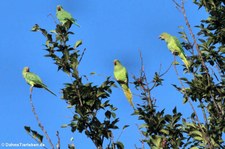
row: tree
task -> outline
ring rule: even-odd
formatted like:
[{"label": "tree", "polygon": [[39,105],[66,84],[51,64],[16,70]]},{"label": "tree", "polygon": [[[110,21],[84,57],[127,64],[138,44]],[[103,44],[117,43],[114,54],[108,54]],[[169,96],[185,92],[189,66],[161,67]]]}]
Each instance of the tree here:
[{"label": "tree", "polygon": [[[183,96],[183,104],[189,104],[192,111],[190,114],[191,119],[182,116],[182,111],[178,112],[176,107],[172,110],[172,114],[165,113],[165,110],[157,110],[157,103],[151,91],[164,83],[163,77],[167,72],[162,73],[156,72],[150,83],[147,79],[147,75],[144,70],[143,59],[140,51],[141,67],[139,76],[134,76],[132,81],[136,89],[140,91],[140,103],[137,104],[132,115],[137,117],[143,123],[138,127],[144,137],[141,141],[143,145],[142,148],[146,145],[153,149],[168,148],[185,148],[200,149],[207,148],[211,149],[218,148],[225,148],[223,137],[225,129],[225,119],[224,115],[225,107],[224,103],[225,87],[225,64],[224,66],[225,42],[225,25],[225,2],[218,0],[212,0],[208,1],[204,0],[194,0],[194,3],[201,8],[203,7],[209,15],[208,19],[201,21],[200,25],[196,26],[199,30],[197,36],[193,32],[187,16],[183,0],[180,3],[174,0],[173,1],[177,8],[183,15],[188,29],[188,33],[184,30],[179,32],[183,40],[182,45],[185,51],[189,53],[187,57],[191,64],[188,70],[185,66],[183,70],[185,74],[191,74],[191,77],[180,77],[176,68],[182,66],[173,63],[180,84],[173,84],[174,88],[178,90]],[[117,123],[120,121],[116,114],[117,107],[110,103],[111,88],[115,87],[115,83],[111,77],[106,77],[105,81],[98,85],[94,85],[86,79],[87,75],[79,73],[79,65],[84,55],[85,50],[79,50],[82,40],[77,41],[74,46],[68,44],[70,36],[74,34],[70,30],[73,25],[69,19],[65,24],[57,24],[55,30],[49,32],[36,24],[31,31],[40,31],[46,39],[45,45],[47,54],[45,56],[51,58],[61,71],[71,78],[71,82],[66,82],[62,92],[62,98],[75,113],[69,124],[64,125],[64,127],[70,127],[72,132],[78,132],[82,133],[92,140],[97,149],[105,148],[109,149],[119,148],[117,149],[125,148],[122,142],[113,140],[113,130],[118,129]],[[26,131],[37,139],[38,142],[42,142],[43,136],[33,130],[29,126],[25,126]],[[104,140],[108,140],[107,146],[103,147]],[[201,109],[202,113],[197,113],[196,108]],[[69,144],[68,148],[74,148],[74,145]],[[104,112],[104,117],[98,115]],[[125,125],[122,130],[129,126]],[[58,146],[60,146],[60,141],[58,141]],[[203,116],[203,120],[199,119]],[[36,110],[33,110],[34,115]]]}]

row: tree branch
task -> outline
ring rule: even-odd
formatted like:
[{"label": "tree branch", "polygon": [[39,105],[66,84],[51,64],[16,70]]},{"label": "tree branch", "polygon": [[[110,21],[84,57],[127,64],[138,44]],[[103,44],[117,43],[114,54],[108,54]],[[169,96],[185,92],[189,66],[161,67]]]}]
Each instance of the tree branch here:
[{"label": "tree branch", "polygon": [[58,142],[57,143],[57,147],[55,148],[60,149],[61,144],[59,135],[59,131],[57,131],[56,134]]},{"label": "tree branch", "polygon": [[45,135],[52,149],[54,149],[54,146],[47,132],[39,119],[38,114],[36,112],[32,99],[32,92],[30,92],[30,104],[32,108],[32,111],[38,123],[38,125],[41,129],[42,131]]}]

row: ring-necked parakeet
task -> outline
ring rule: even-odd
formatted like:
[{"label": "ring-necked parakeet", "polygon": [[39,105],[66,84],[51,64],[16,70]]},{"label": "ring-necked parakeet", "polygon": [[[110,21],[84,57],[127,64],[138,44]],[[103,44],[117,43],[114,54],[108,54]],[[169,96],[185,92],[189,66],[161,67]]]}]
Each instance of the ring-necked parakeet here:
[{"label": "ring-necked parakeet", "polygon": [[56,94],[55,94],[51,91],[49,90],[45,84],[43,84],[41,78],[37,75],[31,72],[30,72],[28,67],[24,67],[22,73],[23,76],[27,83],[31,86],[30,88],[30,92],[32,92],[33,87],[42,88],[46,89],[48,91],[52,94],[56,96]]},{"label": "ring-necked parakeet", "polygon": [[180,42],[176,37],[164,32],[164,33],[161,34],[159,38],[163,40],[165,40],[165,41],[167,44],[168,49],[175,55],[178,55],[182,60],[187,68],[188,70],[190,66],[190,62],[187,59],[185,55],[184,51]]},{"label": "ring-necked parakeet", "polygon": [[134,107],[134,105],[132,101],[132,94],[129,88],[128,83],[128,74],[126,68],[121,64],[119,60],[114,60],[114,74],[115,78],[122,88],[125,95],[132,107]]},{"label": "ring-necked parakeet", "polygon": [[76,23],[76,19],[74,19],[70,13],[64,10],[62,6],[60,5],[58,5],[56,11],[56,15],[58,19],[62,24],[63,25],[69,20],[70,21],[74,24],[78,26],[78,27],[80,26]]}]

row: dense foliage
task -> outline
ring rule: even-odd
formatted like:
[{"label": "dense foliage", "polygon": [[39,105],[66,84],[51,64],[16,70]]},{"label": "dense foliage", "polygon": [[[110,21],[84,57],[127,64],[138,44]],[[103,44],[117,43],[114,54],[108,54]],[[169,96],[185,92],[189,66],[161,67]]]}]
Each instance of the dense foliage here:
[{"label": "dense foliage", "polygon": [[[180,84],[173,84],[174,87],[183,94],[183,104],[189,104],[192,111],[190,114],[191,120],[182,116],[182,111],[178,112],[175,106],[171,114],[165,113],[165,110],[158,111],[157,107],[157,103],[154,99],[151,91],[164,83],[163,74],[156,73],[149,83],[144,70],[140,70],[140,76],[134,76],[132,81],[136,89],[140,91],[140,102],[136,105],[132,116],[136,116],[142,123],[139,128],[144,137],[143,144],[148,146],[153,149],[174,148],[210,149],[221,148],[225,148],[223,137],[225,130],[225,74],[224,56],[225,52],[225,3],[221,0],[194,0],[194,3],[199,6],[199,9],[204,9],[209,15],[207,19],[203,19],[200,24],[196,26],[199,30],[197,35],[194,34],[187,18],[183,0],[180,4],[174,1],[183,14],[188,30],[188,34],[185,30],[180,32],[184,42],[182,44],[190,62],[192,67],[188,70],[184,67],[184,73],[189,74],[189,77],[178,77]],[[72,108],[75,113],[70,123],[63,126],[70,127],[72,132],[78,132],[82,133],[92,140],[92,141],[98,149],[106,148],[110,149],[119,148],[124,148],[124,144],[118,141],[114,142],[112,138],[113,134],[113,130],[118,129],[119,119],[116,114],[117,108],[109,102],[115,82],[109,77],[99,85],[94,85],[86,79],[86,74],[79,74],[79,65],[82,60],[83,55],[82,50],[78,50],[83,41],[77,41],[74,46],[68,45],[69,37],[74,34],[69,30],[73,24],[69,21],[63,25],[59,23],[53,31],[49,32],[36,24],[32,29],[35,32],[40,31],[46,39],[45,45],[47,54],[45,56],[51,58],[58,67],[58,70],[62,70],[67,75],[71,77],[72,82],[65,82],[62,92],[62,99],[68,104],[68,108]],[[43,137],[26,125],[25,129],[30,133],[34,133],[40,138],[38,142],[42,142]],[[202,113],[197,113],[196,108],[201,109]],[[104,147],[105,141],[108,140],[108,145]],[[69,148],[75,148],[70,143]],[[177,65],[175,68],[183,66]],[[126,125],[121,129],[126,129]],[[105,113],[100,115],[99,113]]]}]

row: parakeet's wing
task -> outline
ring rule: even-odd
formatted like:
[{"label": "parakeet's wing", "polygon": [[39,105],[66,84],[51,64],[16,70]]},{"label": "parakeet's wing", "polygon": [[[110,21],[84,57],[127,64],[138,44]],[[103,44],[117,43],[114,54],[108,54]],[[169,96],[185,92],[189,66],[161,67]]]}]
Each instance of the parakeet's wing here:
[{"label": "parakeet's wing", "polygon": [[61,11],[57,11],[56,15],[58,20],[63,24],[67,21],[66,20],[65,16],[62,11],[61,9]]},{"label": "parakeet's wing", "polygon": [[63,10],[57,12],[57,17],[61,23],[63,23],[67,21],[67,19],[72,21],[73,23],[74,19],[73,19],[71,14]]},{"label": "parakeet's wing", "polygon": [[126,84],[127,86],[128,82],[128,76],[127,71],[125,67],[121,66],[122,68],[120,70],[114,71],[114,75],[117,81],[121,84]]},{"label": "parakeet's wing", "polygon": [[185,64],[188,69],[190,67],[190,63],[187,59],[185,55],[184,51],[180,42],[177,37],[171,35],[165,32],[160,35],[160,39],[162,39],[166,41],[168,49],[175,55],[178,55],[182,60]]},{"label": "parakeet's wing", "polygon": [[176,47],[175,45],[176,52],[177,50],[179,54],[178,55],[182,60],[188,69],[190,67],[190,63],[187,59],[181,44],[179,40],[174,36],[173,35],[173,40],[174,40]]},{"label": "parakeet's wing", "polygon": [[42,88],[46,89],[48,91],[52,94],[56,96],[55,92],[54,94],[51,90],[50,91],[44,83],[43,85],[41,78],[37,75],[33,73],[29,72],[28,71],[25,78],[30,85],[35,87]]},{"label": "parakeet's wing", "polygon": [[27,72],[25,76],[26,81],[31,85],[37,87],[45,88],[46,86],[47,85],[43,84],[41,78],[37,75],[31,72]]},{"label": "parakeet's wing", "polygon": [[168,39],[167,40],[167,45],[169,50],[175,55],[180,55],[178,54],[183,53],[183,50],[181,45],[178,39],[174,36],[169,35]]},{"label": "parakeet's wing", "polygon": [[70,13],[66,11],[65,11],[62,7],[60,11],[57,10],[56,15],[59,21],[63,24],[67,22],[69,20],[76,25],[79,26],[76,22],[76,18],[75,20]]},{"label": "parakeet's wing", "polygon": [[121,86],[125,95],[132,107],[134,107],[134,105],[132,101],[132,94],[130,88],[129,90],[128,81],[128,74],[126,68],[121,65],[120,65],[116,67],[120,67],[120,69],[114,70],[114,75],[117,81]]},{"label": "parakeet's wing", "polygon": [[172,35],[173,41],[174,39],[175,44],[180,50],[181,53],[184,53],[184,51],[180,42],[177,37],[173,36]]}]

